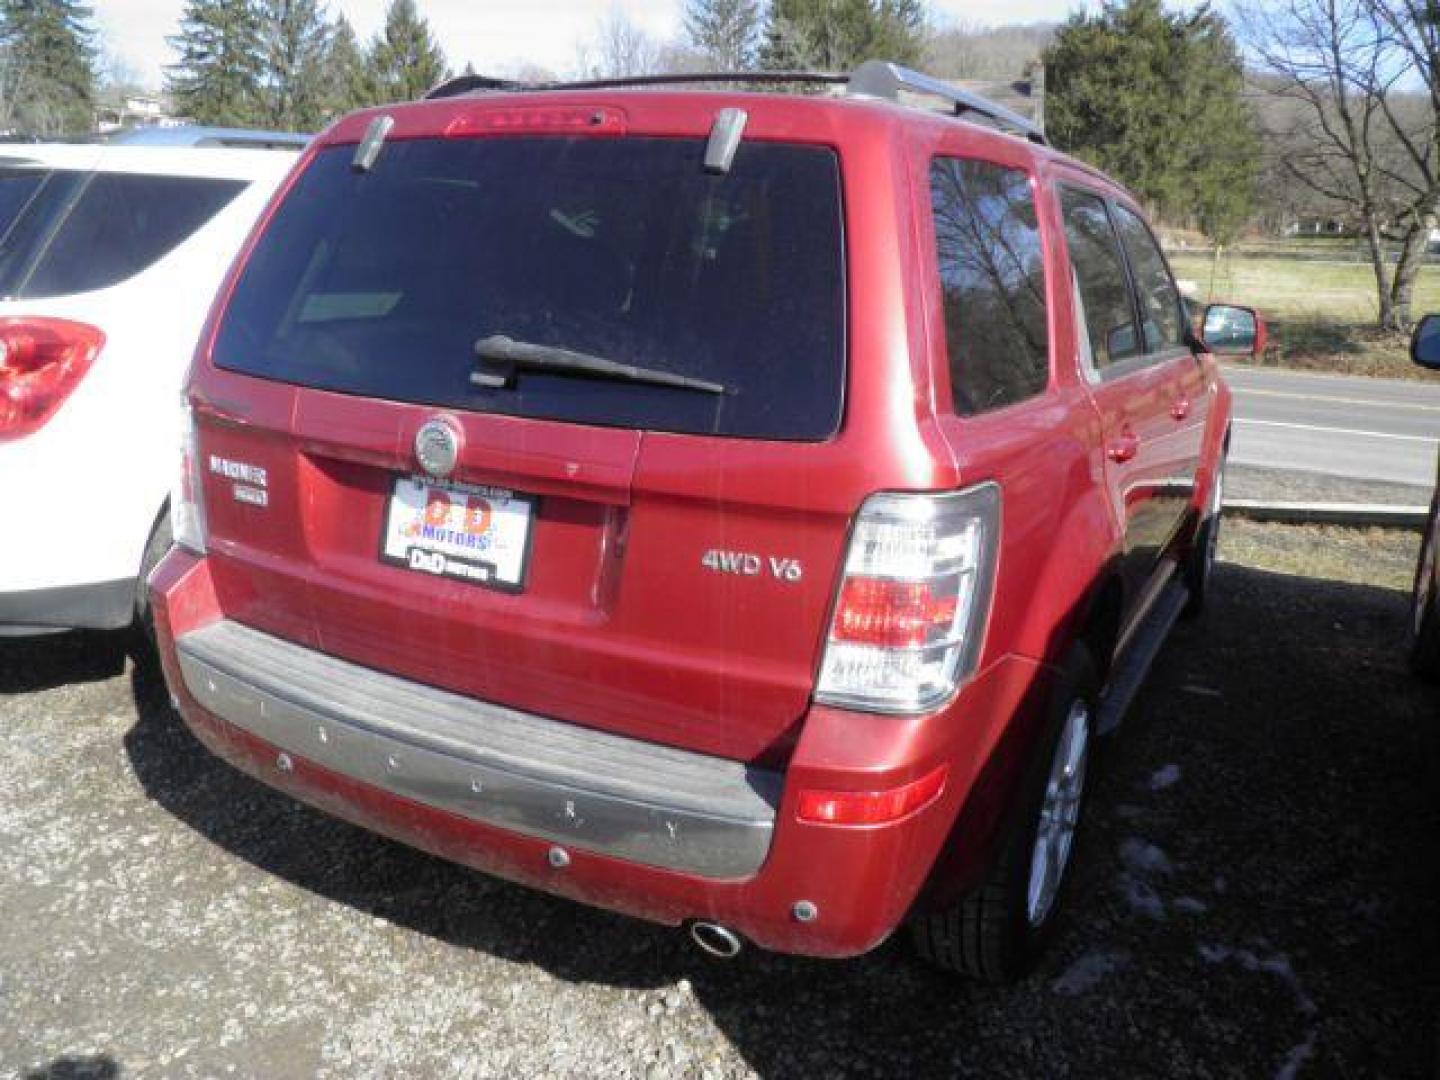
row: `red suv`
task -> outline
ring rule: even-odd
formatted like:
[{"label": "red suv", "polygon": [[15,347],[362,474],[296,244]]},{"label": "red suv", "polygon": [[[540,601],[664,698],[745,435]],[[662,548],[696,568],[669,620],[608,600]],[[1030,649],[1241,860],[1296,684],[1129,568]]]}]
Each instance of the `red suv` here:
[{"label": "red suv", "polygon": [[[211,749],[262,780],[332,813],[490,874],[662,923],[687,925],[707,950],[731,955],[745,938],[772,950],[835,958],[866,952],[908,920],[921,951],[941,966],[995,979],[1019,972],[1051,924],[1082,808],[1091,739],[1116,723],[1180,607],[1202,603],[1217,525],[1231,399],[1132,196],[1095,170],[1057,153],[1020,117],[893,65],[867,63],[830,96],[586,85],[522,90],[471,78],[428,100],[346,116],[312,144],[237,261],[202,337],[187,394],[186,468],[172,505],[177,547],[150,579],[166,674],[183,718]],[[1252,349],[1261,327],[1245,309],[1211,309],[1206,320],[1233,348]],[[949,116],[899,103],[913,94],[940,99]]]}]

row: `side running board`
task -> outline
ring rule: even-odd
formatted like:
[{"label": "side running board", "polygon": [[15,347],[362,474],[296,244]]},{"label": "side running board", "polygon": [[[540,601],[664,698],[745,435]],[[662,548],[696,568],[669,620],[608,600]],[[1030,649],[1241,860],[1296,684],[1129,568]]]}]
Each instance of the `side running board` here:
[{"label": "side running board", "polygon": [[1173,580],[1165,586],[1133,634],[1123,655],[1118,659],[1101,702],[1097,725],[1097,734],[1108,735],[1119,727],[1160,651],[1189,599],[1189,592],[1181,581]]}]

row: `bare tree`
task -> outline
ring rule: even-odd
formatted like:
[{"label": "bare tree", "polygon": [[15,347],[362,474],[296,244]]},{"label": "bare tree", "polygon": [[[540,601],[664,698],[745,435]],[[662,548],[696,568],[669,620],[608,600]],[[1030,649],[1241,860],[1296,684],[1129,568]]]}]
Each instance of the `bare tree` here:
[{"label": "bare tree", "polygon": [[1424,86],[1423,104],[1410,99],[1382,100],[1388,122],[1403,150],[1408,169],[1393,179],[1410,191],[1413,197],[1407,212],[1405,239],[1392,283],[1392,298],[1402,324],[1409,324],[1415,281],[1440,199],[1440,65],[1440,32],[1434,0],[1426,0],[1423,6],[1411,0],[1363,0],[1372,15]]},{"label": "bare tree", "polygon": [[689,46],[701,55],[710,70],[741,71],[752,67],[757,56],[762,22],[762,9],[759,0],[686,0],[682,18],[684,35]]},{"label": "bare tree", "polygon": [[[1375,279],[1379,326],[1399,330],[1409,325],[1414,279],[1440,189],[1432,153],[1435,111],[1422,116],[1406,104],[1405,88],[1417,66],[1380,13],[1380,5],[1403,0],[1280,0],[1275,5],[1243,14],[1240,19],[1253,54],[1267,74],[1261,86],[1292,106],[1277,114],[1287,118],[1286,127],[1269,133],[1282,175],[1338,207],[1359,224],[1366,241]],[[1393,232],[1401,242],[1401,257],[1393,267],[1388,263],[1385,240]]]},{"label": "bare tree", "polygon": [[17,124],[17,104],[26,88],[26,73],[23,65],[17,62],[13,49],[6,43],[0,40],[0,135],[12,135]]},{"label": "bare tree", "polygon": [[622,9],[615,6],[602,16],[592,37],[577,47],[577,66],[581,78],[595,79],[614,78],[655,73],[661,69],[662,46],[631,20]]}]

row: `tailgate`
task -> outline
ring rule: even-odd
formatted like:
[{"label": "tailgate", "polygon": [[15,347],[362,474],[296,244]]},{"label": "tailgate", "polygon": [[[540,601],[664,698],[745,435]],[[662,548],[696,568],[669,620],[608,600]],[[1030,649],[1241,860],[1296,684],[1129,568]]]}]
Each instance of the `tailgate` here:
[{"label": "tailgate", "polygon": [[[272,405],[243,424],[201,419],[202,449],[238,470],[261,468],[269,481],[265,505],[235,497],[225,474],[207,475],[216,579],[238,604],[229,617],[369,667],[501,705],[688,749],[747,760],[782,751],[806,708],[853,495],[833,490],[845,377],[844,267],[837,155],[829,147],[745,143],[725,176],[703,169],[704,139],[575,137],[411,140],[388,144],[369,173],[351,168],[352,146],[322,150],[295,183],[250,256],[218,327],[205,380]],[[416,436],[438,424],[439,450],[454,442],[454,467],[424,473]],[[486,343],[505,339],[504,356],[487,355]]]},{"label": "tailgate", "polygon": [[[465,443],[454,476],[463,487],[533,498],[524,575],[518,589],[501,588],[385,560],[386,519],[399,486],[427,482],[410,448],[428,410],[395,410],[350,398],[303,391],[286,433],[201,419],[211,560],[223,607],[232,618],[367,666],[488,701],[701,752],[751,761],[780,748],[805,709],[847,525],[844,509],[797,511],[808,481],[803,467],[778,487],[762,456],[700,451],[691,440],[655,437],[651,447],[639,433],[471,415],[457,417]],[[246,481],[264,472],[267,504],[258,507]]]}]

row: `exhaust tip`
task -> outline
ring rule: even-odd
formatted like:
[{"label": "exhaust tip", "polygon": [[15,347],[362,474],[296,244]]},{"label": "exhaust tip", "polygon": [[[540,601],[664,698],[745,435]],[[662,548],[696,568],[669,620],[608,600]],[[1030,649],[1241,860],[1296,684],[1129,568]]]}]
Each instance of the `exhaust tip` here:
[{"label": "exhaust tip", "polygon": [[697,946],[706,953],[717,958],[726,959],[734,958],[741,951],[743,943],[741,938],[725,926],[713,922],[697,921],[690,924],[690,936]]}]

